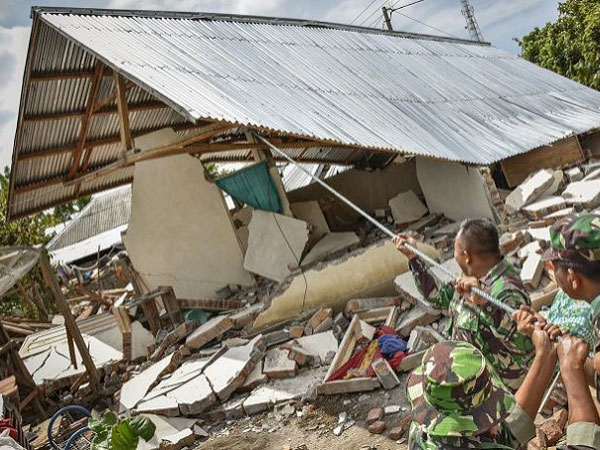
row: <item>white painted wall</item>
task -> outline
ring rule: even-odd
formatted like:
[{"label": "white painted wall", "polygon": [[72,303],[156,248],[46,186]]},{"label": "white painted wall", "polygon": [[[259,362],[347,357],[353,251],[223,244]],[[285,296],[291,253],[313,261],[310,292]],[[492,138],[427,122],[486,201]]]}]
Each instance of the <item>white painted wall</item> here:
[{"label": "white painted wall", "polygon": [[477,168],[471,168],[461,164],[439,160],[417,157],[416,163],[417,176],[430,213],[441,213],[450,218],[457,221],[469,218],[487,217],[491,220],[495,220],[487,185]]},{"label": "white painted wall", "polygon": [[215,298],[218,290],[229,284],[250,285],[254,283],[253,277],[243,269],[243,256],[221,194],[217,187],[205,179],[203,167],[198,159],[188,155],[178,155],[148,161],[136,164],[133,185],[131,215],[128,230],[122,238],[134,267],[152,290],[161,285],[173,286],[177,298]]}]

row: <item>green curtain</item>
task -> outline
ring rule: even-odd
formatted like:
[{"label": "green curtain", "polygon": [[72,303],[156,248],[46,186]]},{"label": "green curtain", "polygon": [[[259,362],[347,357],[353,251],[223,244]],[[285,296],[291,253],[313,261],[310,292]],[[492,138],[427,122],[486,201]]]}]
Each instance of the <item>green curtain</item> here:
[{"label": "green curtain", "polygon": [[281,203],[267,166],[265,162],[261,162],[227,175],[216,180],[217,186],[227,193],[233,198],[240,202],[261,210],[270,211],[280,213],[282,209]]}]

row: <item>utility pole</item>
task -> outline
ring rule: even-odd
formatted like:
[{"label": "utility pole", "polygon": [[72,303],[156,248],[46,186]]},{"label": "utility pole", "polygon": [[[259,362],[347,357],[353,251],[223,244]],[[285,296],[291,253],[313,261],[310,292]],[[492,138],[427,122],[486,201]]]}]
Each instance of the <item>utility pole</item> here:
[{"label": "utility pole", "polygon": [[461,0],[462,8],[462,13],[466,21],[466,27],[470,33],[471,39],[480,42],[484,41],[484,38],[478,24],[474,14],[474,10],[472,6],[469,2],[469,0]]},{"label": "utility pole", "polygon": [[389,31],[393,31],[390,15],[387,7],[383,6],[382,9],[383,14],[387,30]]}]

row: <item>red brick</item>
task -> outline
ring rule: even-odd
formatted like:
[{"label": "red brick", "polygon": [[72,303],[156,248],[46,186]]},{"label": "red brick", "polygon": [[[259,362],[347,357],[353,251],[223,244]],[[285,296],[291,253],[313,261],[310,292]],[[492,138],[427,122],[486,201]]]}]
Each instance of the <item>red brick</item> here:
[{"label": "red brick", "polygon": [[552,446],[558,442],[562,438],[563,432],[554,418],[550,418],[539,427],[539,430],[543,433],[546,438],[546,442],[548,446]]},{"label": "red brick", "polygon": [[368,426],[368,431],[372,434],[381,434],[385,431],[386,427],[386,426],[385,422],[381,421],[377,421]]},{"label": "red brick", "polygon": [[367,415],[366,422],[369,426],[370,425],[378,421],[381,421],[384,415],[384,409],[382,408],[374,408],[370,410],[369,411]]}]

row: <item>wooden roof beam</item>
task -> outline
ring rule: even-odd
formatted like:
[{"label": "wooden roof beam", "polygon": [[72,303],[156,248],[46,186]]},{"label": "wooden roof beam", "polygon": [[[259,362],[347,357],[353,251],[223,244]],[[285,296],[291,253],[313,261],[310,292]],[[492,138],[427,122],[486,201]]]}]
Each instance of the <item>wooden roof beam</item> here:
[{"label": "wooden roof beam", "polygon": [[[126,91],[125,80],[121,74],[114,72],[114,80],[116,91],[117,106],[119,118],[121,142],[124,150],[128,151],[134,148],[134,143],[130,127],[129,117],[129,113],[126,96]],[[92,112],[93,110],[93,104],[92,106]]]},{"label": "wooden roof beam", "polygon": [[77,147],[73,154],[73,159],[70,171],[69,172],[69,177],[72,178],[77,174],[82,155],[86,144],[88,131],[93,113],[93,106],[96,100],[104,71],[104,64],[98,61],[94,78],[92,78],[85,114],[81,118],[81,125],[80,134]]},{"label": "wooden roof beam", "polygon": [[[72,153],[75,149],[76,144],[72,144],[72,145],[50,148],[33,152],[20,154],[17,159],[21,161],[29,159],[42,158],[64,153]],[[121,142],[120,134],[106,137],[107,138],[96,139],[87,141],[86,146],[92,148],[100,146],[113,144]],[[182,124],[170,125],[176,131],[182,131],[197,128],[203,124],[199,125],[187,122]],[[142,130],[134,131],[132,134],[133,138],[165,128],[165,126],[161,126]]]},{"label": "wooden roof beam", "polygon": [[[96,72],[93,70],[91,71],[75,71],[41,72],[34,72],[30,74],[29,81],[32,82],[43,82],[64,80],[79,79],[88,79],[94,77]],[[112,71],[113,70],[106,66],[102,76],[108,76],[112,75]]]},{"label": "wooden roof beam", "polygon": [[[81,117],[86,114],[86,111],[71,111],[67,112],[26,116],[22,119],[27,123],[69,119],[76,119]],[[160,101],[152,101],[137,104],[127,105],[130,112],[169,108],[168,106]],[[116,107],[113,107],[101,110],[94,110],[94,116],[107,115],[113,115],[118,113],[118,109]]]}]

